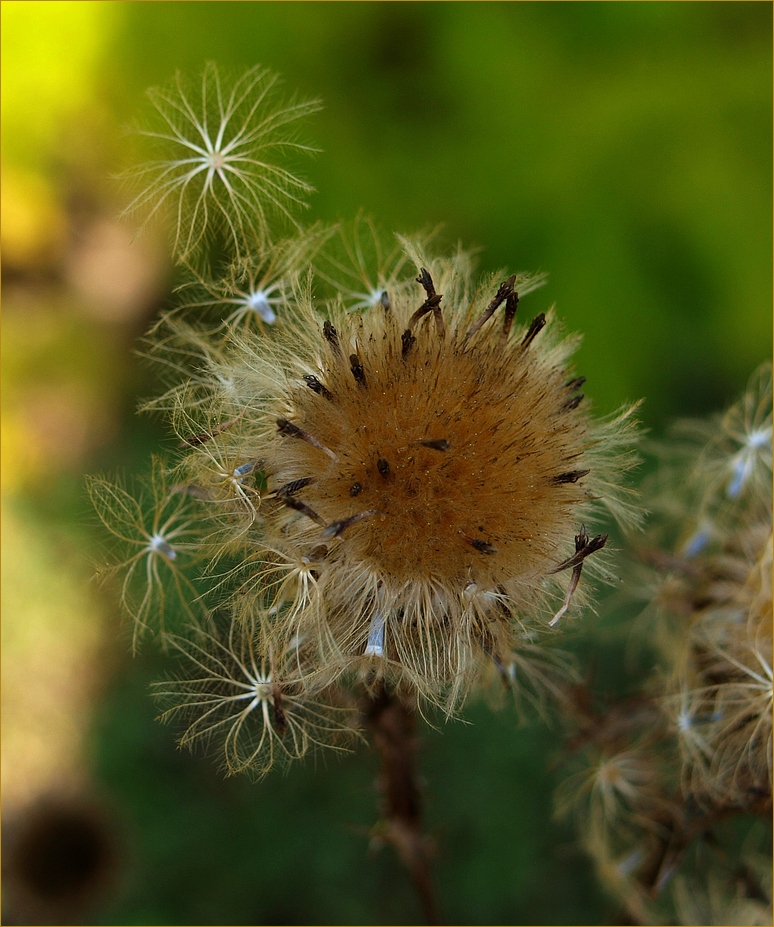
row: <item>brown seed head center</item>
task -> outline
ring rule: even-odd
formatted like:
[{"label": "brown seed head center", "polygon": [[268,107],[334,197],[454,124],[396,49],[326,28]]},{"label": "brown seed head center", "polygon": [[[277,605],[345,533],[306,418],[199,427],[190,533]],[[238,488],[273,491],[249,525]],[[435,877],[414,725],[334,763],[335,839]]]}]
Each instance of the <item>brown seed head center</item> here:
[{"label": "brown seed head center", "polygon": [[470,580],[490,587],[518,575],[526,575],[553,552],[565,532],[570,511],[583,495],[575,481],[556,482],[555,476],[574,467],[585,445],[585,416],[567,409],[566,374],[556,366],[538,362],[526,347],[504,348],[495,337],[464,345],[462,335],[454,331],[442,340],[429,322],[418,325],[410,352],[403,354],[400,327],[386,319],[382,336],[353,340],[358,352],[332,351],[322,376],[328,396],[315,389],[298,389],[292,397],[297,425],[332,453],[324,454],[309,441],[282,442],[276,480],[315,477],[302,497],[326,522],[340,521],[365,510],[377,513],[346,530],[346,556],[368,563],[388,582],[399,584],[421,578],[464,586]]}]

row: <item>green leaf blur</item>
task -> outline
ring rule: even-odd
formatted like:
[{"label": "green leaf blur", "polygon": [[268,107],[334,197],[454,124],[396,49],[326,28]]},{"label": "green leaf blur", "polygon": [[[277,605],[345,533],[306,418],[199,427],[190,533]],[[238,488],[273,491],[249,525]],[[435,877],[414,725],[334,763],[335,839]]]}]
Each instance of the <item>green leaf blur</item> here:
[{"label": "green leaf blur", "polygon": [[[740,392],[753,369],[772,352],[772,9],[764,3],[398,3],[106,3],[9,1],[2,4],[4,331],[4,495],[14,515],[6,540],[18,548],[7,569],[28,558],[20,584],[34,583],[33,550],[15,520],[49,545],[52,566],[84,590],[102,538],[86,521],[82,474],[100,470],[133,472],[162,439],[156,421],[133,416],[138,399],[154,393],[153,374],[132,352],[176,281],[162,262],[143,289],[122,302],[104,281],[86,285],[82,245],[96,215],[111,223],[127,200],[110,177],[138,157],[137,140],[121,131],[144,113],[144,90],[179,72],[196,76],[208,60],[235,74],[259,62],[283,74],[286,89],[325,101],[305,132],[323,151],[304,170],[316,189],[308,220],[350,218],[361,208],[388,228],[406,232],[443,223],[443,240],[480,247],[480,268],[549,272],[548,285],[529,298],[535,314],[554,303],[569,329],[585,333],[577,364],[599,413],[644,396],[643,420],[658,435],[674,416],[700,415],[721,408]],[[42,631],[9,638],[3,661],[31,667],[88,653],[94,684],[69,710],[81,712],[78,766],[110,807],[124,848],[124,876],[83,922],[119,924],[270,923],[413,923],[420,916],[404,874],[388,853],[367,853],[376,804],[373,758],[364,752],[255,783],[224,779],[208,759],[175,751],[172,732],[156,723],[147,684],[164,672],[163,660],[143,652],[131,662],[125,638],[96,649],[93,635],[114,642],[119,622],[107,592],[64,621],[71,650],[59,651],[57,599],[41,604],[45,583],[34,596],[15,595],[7,623]],[[600,923],[615,917],[568,825],[552,821],[553,758],[562,745],[559,733],[536,722],[519,728],[514,711],[492,712],[471,710],[470,723],[425,730],[422,752],[428,827],[441,847],[435,870],[447,923]],[[615,675],[621,636],[616,631],[584,645],[599,666]],[[133,247],[154,248],[152,238],[120,251],[124,271]]]}]

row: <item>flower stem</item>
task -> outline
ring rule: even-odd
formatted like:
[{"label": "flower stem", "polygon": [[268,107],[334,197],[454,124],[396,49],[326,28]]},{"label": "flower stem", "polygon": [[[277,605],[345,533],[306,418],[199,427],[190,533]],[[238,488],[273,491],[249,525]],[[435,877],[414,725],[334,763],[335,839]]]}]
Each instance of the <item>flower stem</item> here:
[{"label": "flower stem", "polygon": [[382,796],[382,819],[374,830],[375,837],[392,845],[408,873],[421,903],[426,923],[431,925],[440,924],[430,872],[430,861],[435,852],[434,840],[421,832],[421,797],[417,774],[417,741],[415,736],[416,718],[414,705],[390,689],[386,683],[382,682],[365,696],[364,713],[374,747],[380,758],[378,786]]}]

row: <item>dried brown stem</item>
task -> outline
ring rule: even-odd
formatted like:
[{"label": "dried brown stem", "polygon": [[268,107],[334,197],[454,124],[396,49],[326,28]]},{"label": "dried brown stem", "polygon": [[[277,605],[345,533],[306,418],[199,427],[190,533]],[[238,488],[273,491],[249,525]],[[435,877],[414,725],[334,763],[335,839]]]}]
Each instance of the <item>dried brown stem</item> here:
[{"label": "dried brown stem", "polygon": [[416,719],[414,706],[395,693],[385,683],[381,683],[365,697],[364,712],[372,742],[380,760],[378,786],[382,796],[382,819],[374,831],[375,835],[392,846],[408,872],[421,903],[426,924],[440,924],[430,872],[430,862],[435,850],[434,840],[421,832],[421,797],[417,773],[417,741],[415,735]]}]

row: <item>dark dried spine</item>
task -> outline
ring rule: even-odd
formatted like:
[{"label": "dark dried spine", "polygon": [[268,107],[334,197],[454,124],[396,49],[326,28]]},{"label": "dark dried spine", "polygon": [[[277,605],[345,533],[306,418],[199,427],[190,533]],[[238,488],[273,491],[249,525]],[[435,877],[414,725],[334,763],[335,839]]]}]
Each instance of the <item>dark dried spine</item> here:
[{"label": "dark dried spine", "polygon": [[323,333],[325,338],[331,346],[335,353],[339,355],[341,354],[337,331],[335,327],[326,319],[323,325]]},{"label": "dark dried spine", "polygon": [[553,477],[552,481],[557,484],[575,483],[580,479],[588,474],[590,471],[588,468],[583,470],[578,470],[566,472]]},{"label": "dark dried spine", "polygon": [[314,392],[330,401],[334,399],[333,395],[317,377],[313,375],[305,375],[304,379],[308,387]]},{"label": "dark dried spine", "polygon": [[361,362],[356,354],[351,354],[349,359],[352,374],[357,383],[362,386],[366,386],[366,378],[364,369]]},{"label": "dark dried spine", "polygon": [[541,313],[533,319],[528,330],[523,339],[522,344],[523,347],[527,347],[545,326],[546,322],[545,313]]}]

